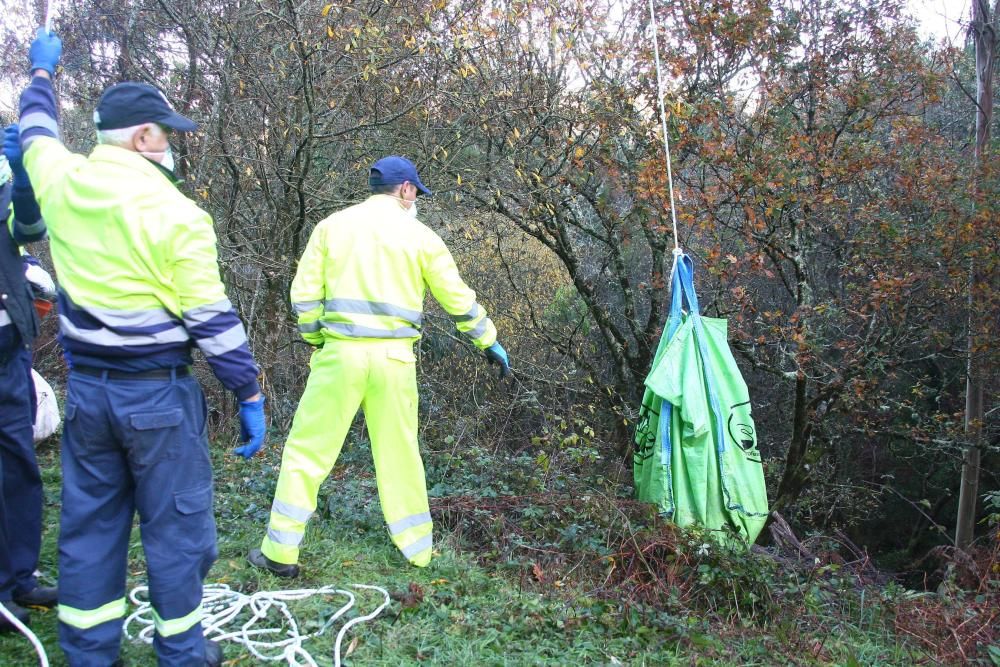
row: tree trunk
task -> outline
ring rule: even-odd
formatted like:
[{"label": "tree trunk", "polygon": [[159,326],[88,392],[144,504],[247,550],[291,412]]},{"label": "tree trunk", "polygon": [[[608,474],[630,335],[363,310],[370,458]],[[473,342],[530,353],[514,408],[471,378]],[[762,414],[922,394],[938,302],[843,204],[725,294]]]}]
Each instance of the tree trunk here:
[{"label": "tree trunk", "polygon": [[[955,538],[955,546],[964,550],[971,542],[975,523],[980,467],[980,448],[984,415],[983,392],[983,378],[987,376],[985,365],[988,356],[983,353],[986,331],[984,319],[977,309],[980,300],[977,294],[983,284],[984,277],[980,274],[974,255],[970,259],[969,276],[968,355],[966,405],[964,426],[967,438],[967,445],[964,455]],[[1000,9],[1000,0],[991,12],[986,0],[973,0],[970,32],[975,44],[977,91],[976,136],[974,162],[975,176],[978,188],[988,146],[993,107],[993,73],[996,60],[997,42],[996,20]]]}]

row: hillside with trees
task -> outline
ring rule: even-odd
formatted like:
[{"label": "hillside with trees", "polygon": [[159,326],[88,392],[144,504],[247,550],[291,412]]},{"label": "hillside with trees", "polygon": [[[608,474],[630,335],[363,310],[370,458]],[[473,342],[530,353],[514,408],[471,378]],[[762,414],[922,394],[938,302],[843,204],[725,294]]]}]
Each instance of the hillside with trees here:
[{"label": "hillside with trees", "polygon": [[[65,0],[53,24],[65,43],[59,78],[64,142],[83,153],[95,144],[91,112],[105,86],[127,79],[155,82],[201,129],[175,143],[183,191],[213,215],[228,295],[245,321],[269,401],[270,441],[262,461],[238,462],[229,454],[236,407],[205,365],[197,366],[211,409],[221,556],[212,577],[247,587],[276,587],[240,561],[265,524],[283,442],[308,372],[309,347],[298,337],[287,291],[314,224],[367,194],[367,166],[385,154],[412,158],[435,197],[420,201],[420,218],[442,236],[493,319],[510,356],[515,378],[501,382],[431,300],[418,350],[421,438],[441,554],[438,572],[412,572],[383,545],[366,432],[360,416],[322,496],[320,516],[303,557],[312,583],[344,577],[400,590],[392,608],[355,646],[349,664],[1000,664],[1000,412],[997,327],[1000,322],[1000,119],[992,112],[1000,7],[984,2],[966,42],[946,45],[921,38],[903,0],[656,0],[679,235],[672,234],[649,3],[638,0],[360,0],[340,2],[157,0]],[[680,531],[632,499],[632,441],[644,384],[666,319],[674,242],[692,256],[703,314],[728,319],[731,344],[749,388],[775,521],[749,553],[729,551],[695,531]],[[24,56],[38,17],[21,6],[5,25],[5,69],[14,89],[26,83]],[[58,441],[41,444],[52,523],[44,539],[54,544],[58,503]],[[50,317],[35,365],[56,387],[66,376]],[[963,510],[971,532],[956,539],[964,460],[979,480]],[[0,663],[34,664],[22,638],[0,639]],[[969,394],[982,401],[970,420]],[[56,651],[54,614],[47,646]]]}]

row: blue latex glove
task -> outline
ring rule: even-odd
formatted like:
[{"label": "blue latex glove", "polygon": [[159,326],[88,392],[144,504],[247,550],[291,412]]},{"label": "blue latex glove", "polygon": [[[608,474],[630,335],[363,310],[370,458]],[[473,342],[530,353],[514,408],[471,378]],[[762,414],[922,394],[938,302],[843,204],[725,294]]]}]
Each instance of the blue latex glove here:
[{"label": "blue latex glove", "polygon": [[23,158],[19,136],[19,128],[17,124],[11,124],[4,128],[3,153],[7,158],[16,181],[27,181],[27,173],[23,166]]},{"label": "blue latex glove", "polygon": [[62,44],[60,38],[54,34],[40,27],[37,32],[35,39],[30,46],[29,55],[32,72],[37,69],[43,69],[53,76],[60,59],[62,51]]},{"label": "blue latex glove", "polygon": [[260,450],[264,443],[266,435],[266,429],[264,411],[265,397],[261,396],[258,401],[241,401],[239,405],[240,431],[240,438],[242,445],[234,450],[237,455],[249,459]]},{"label": "blue latex glove", "polygon": [[508,355],[499,342],[496,342],[484,351],[490,363],[500,364],[500,370],[499,377],[502,378],[510,375],[511,371],[509,365]]}]

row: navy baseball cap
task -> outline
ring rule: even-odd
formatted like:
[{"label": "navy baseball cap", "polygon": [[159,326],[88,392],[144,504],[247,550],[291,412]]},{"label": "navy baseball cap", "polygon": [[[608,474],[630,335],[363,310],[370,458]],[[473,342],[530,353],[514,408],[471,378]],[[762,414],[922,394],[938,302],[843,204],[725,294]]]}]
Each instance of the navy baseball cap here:
[{"label": "navy baseball cap", "polygon": [[194,121],[174,111],[164,94],[157,88],[148,84],[136,82],[123,82],[110,87],[102,94],[94,114],[94,121],[98,130],[107,130],[131,127],[145,123],[157,123],[181,131],[194,131],[198,126]]},{"label": "navy baseball cap", "polygon": [[370,169],[369,186],[394,185],[409,182],[415,185],[420,193],[428,195],[433,194],[422,183],[418,177],[415,165],[407,159],[399,156],[387,156],[374,163]]}]

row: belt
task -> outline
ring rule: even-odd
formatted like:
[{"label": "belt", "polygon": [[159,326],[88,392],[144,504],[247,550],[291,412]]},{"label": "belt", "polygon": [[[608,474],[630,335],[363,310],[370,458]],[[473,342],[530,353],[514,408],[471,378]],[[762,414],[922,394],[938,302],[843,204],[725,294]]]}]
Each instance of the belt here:
[{"label": "belt", "polygon": [[165,368],[140,371],[127,371],[81,366],[73,366],[72,371],[86,375],[118,380],[168,380],[174,377],[185,377],[190,375],[190,367],[182,366],[171,369]]}]

